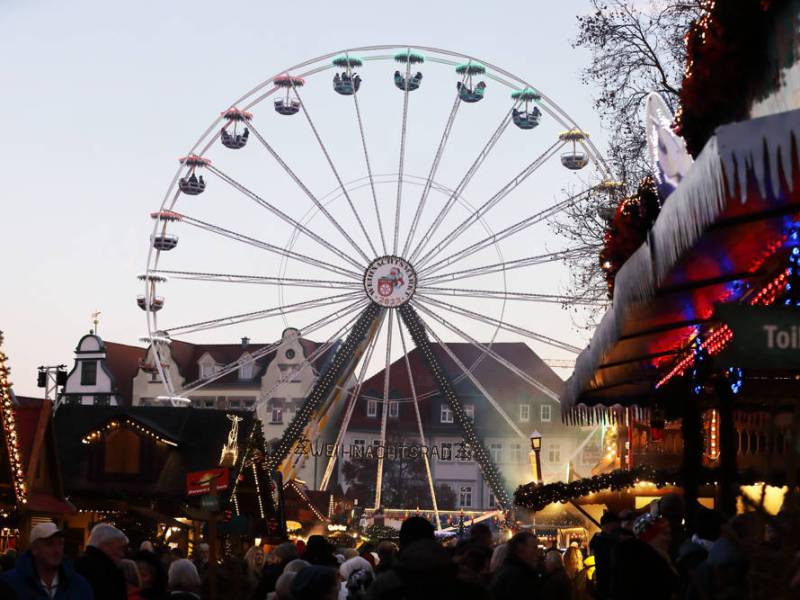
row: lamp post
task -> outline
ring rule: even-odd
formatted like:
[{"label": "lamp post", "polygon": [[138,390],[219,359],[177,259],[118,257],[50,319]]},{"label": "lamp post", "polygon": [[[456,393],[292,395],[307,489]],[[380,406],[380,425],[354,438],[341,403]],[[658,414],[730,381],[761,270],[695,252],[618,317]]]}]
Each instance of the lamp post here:
[{"label": "lamp post", "polygon": [[534,481],[541,486],[543,483],[540,457],[542,436],[536,429],[530,436],[530,441],[531,447],[530,458],[534,476]]}]

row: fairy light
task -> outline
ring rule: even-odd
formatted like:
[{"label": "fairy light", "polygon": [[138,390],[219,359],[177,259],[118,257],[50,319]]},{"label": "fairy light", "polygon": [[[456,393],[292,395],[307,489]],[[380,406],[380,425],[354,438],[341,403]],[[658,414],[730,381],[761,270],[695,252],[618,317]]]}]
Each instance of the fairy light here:
[{"label": "fairy light", "polygon": [[[10,370],[7,364],[7,355],[0,350],[0,407],[7,453],[12,474],[15,496],[18,504],[23,505],[27,504],[27,493],[25,479],[18,444],[18,438],[11,394],[11,384],[8,378]],[[3,340],[2,332],[0,332],[0,346]]]},{"label": "fairy light", "polygon": [[450,406],[456,422],[460,425],[464,435],[464,440],[472,450],[474,456],[488,485],[502,507],[511,508],[511,501],[508,495],[503,478],[497,467],[491,459],[489,453],[474,429],[473,423],[456,394],[449,378],[444,372],[428,338],[423,325],[417,314],[409,303],[399,306],[399,312],[417,347],[421,351],[424,362],[436,381],[440,391]]},{"label": "fairy light", "polygon": [[81,440],[83,444],[91,444],[100,440],[103,436],[103,434],[123,428],[138,432],[156,441],[172,447],[177,447],[178,444],[158,434],[151,429],[144,426],[130,419],[127,418],[120,420],[115,419],[110,421],[102,427],[92,431],[85,436]]},{"label": "fairy light", "polygon": [[704,417],[707,432],[706,439],[706,454],[710,460],[715,461],[719,458],[720,454],[719,443],[719,412],[714,408],[713,410],[708,411]]},{"label": "fairy light", "polygon": [[[260,515],[262,519],[266,518],[261,494],[259,478],[256,465],[254,462],[251,466],[255,482],[256,492],[258,503]],[[237,508],[237,515],[238,513],[238,506]]]}]

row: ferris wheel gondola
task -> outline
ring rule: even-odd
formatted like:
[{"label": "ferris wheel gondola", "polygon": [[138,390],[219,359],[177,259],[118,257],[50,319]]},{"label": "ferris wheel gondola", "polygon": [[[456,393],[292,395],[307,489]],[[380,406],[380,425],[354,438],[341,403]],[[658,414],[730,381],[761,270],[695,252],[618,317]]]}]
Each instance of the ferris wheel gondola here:
[{"label": "ferris wheel gondola", "polygon": [[[249,131],[245,124],[252,119],[252,114],[248,112],[239,110],[235,108],[231,108],[220,115],[229,122],[222,128],[220,135],[221,143],[227,148],[236,150],[244,147],[247,143],[249,135]],[[242,131],[237,130],[240,124],[244,124]],[[230,127],[234,131],[228,131]]]},{"label": "ferris wheel gondola", "polygon": [[[303,434],[314,435],[336,401],[345,403],[336,444],[343,443],[357,399],[364,397],[380,407],[381,443],[385,440],[390,401],[416,410],[435,397],[448,406],[499,505],[510,506],[509,491],[475,424],[468,416],[460,396],[465,385],[477,390],[523,442],[528,438],[481,380],[480,365],[486,361],[554,400],[558,394],[507,359],[495,346],[500,332],[508,338],[573,354],[577,347],[541,332],[511,307],[529,303],[581,307],[587,300],[553,290],[536,294],[528,288],[545,284],[528,271],[540,265],[556,265],[587,250],[569,247],[520,257],[507,257],[508,242],[584,200],[589,192],[613,180],[587,135],[565,111],[530,83],[501,68],[458,53],[431,48],[376,46],[327,55],[283,70],[231,104],[223,117],[231,125],[243,124],[253,142],[271,157],[269,179],[286,176],[298,193],[263,197],[237,166],[243,153],[214,153],[216,140],[226,131],[213,124],[186,157],[159,210],[155,211],[143,295],[136,300],[146,315],[152,358],[170,403],[179,404],[197,390],[242,367],[241,359],[221,366],[212,375],[178,382],[164,366],[171,343],[222,328],[251,327],[290,315],[304,339],[320,335],[325,340],[296,369],[314,370],[320,353],[333,352],[270,456],[268,468],[300,469],[288,454]],[[388,152],[390,135],[381,132],[378,143],[367,133],[371,113],[361,110],[359,70],[367,60],[377,73],[383,64],[385,87],[394,71],[394,85],[403,92],[398,169],[389,173],[374,173],[372,151]],[[527,211],[531,195],[521,196],[523,185],[567,146],[560,163],[571,170],[593,165],[601,185],[592,185],[554,204],[543,203],[511,223],[495,227],[496,207],[521,199],[511,212]],[[475,156],[459,180],[449,187],[439,182],[439,166],[457,123],[492,114],[499,122],[485,141],[477,144]],[[451,79],[453,64],[462,81],[442,102],[449,110],[443,128],[415,122],[421,112],[408,109],[422,80],[421,72],[412,75],[411,66],[424,64],[426,82]],[[350,180],[340,172],[336,146],[326,143],[321,118],[340,118],[353,117],[357,155],[363,154],[365,176]],[[512,123],[523,131],[538,127],[537,136],[513,136],[523,150],[509,153],[502,164],[518,159],[524,163],[498,181],[501,168],[481,173],[481,187],[497,190],[475,206],[464,195]],[[298,138],[294,122],[290,134],[259,125],[257,106],[268,98],[280,115],[303,113],[311,134],[308,148],[292,161],[276,137],[288,135],[296,147]],[[195,204],[182,197],[199,187],[198,169],[205,169],[225,184],[208,192],[234,194],[233,201],[206,203],[202,219]],[[245,264],[240,249],[259,254],[259,273],[241,273],[234,269],[183,266],[165,267],[165,262],[203,260],[215,263]],[[225,290],[235,289],[230,298],[238,303],[264,295],[245,291],[276,289],[278,301],[248,312],[225,310]],[[337,69],[332,81],[336,93],[353,98],[353,105],[315,100],[315,76],[331,69]],[[515,104],[509,108],[507,96],[491,96],[478,110],[456,120],[461,105],[483,101],[488,78],[507,89]],[[409,173],[406,158],[421,151],[408,149],[416,141],[433,156],[424,174]],[[391,395],[398,353],[405,359],[410,392],[406,397]],[[182,294],[196,284],[221,286],[215,300],[203,303]],[[425,390],[408,360],[410,339],[430,377]],[[361,389],[366,376],[377,368],[387,372],[383,392]],[[279,397],[298,371],[284,372],[260,402]],[[242,200],[264,212],[261,220],[239,215],[235,202]],[[274,343],[251,353],[247,361],[256,361],[281,347]],[[180,315],[211,308],[220,311],[181,323]],[[336,185],[327,195],[318,191],[323,175],[332,175]],[[338,453],[334,452],[325,469],[320,487],[327,487]],[[383,462],[378,462],[375,507],[380,506]],[[436,503],[430,464],[424,459],[434,510]],[[171,296],[168,310],[160,290],[168,276]],[[434,102],[435,86],[426,84],[425,108]],[[387,186],[393,189],[394,206],[380,200]],[[302,159],[316,147],[324,162]],[[525,289],[508,289],[514,273]],[[460,353],[453,340],[469,349],[468,357]],[[428,439],[419,419],[418,439]],[[193,252],[198,246],[208,250],[198,258]],[[198,245],[190,233],[206,236]],[[286,231],[287,244],[275,240]],[[262,176],[261,166],[248,177]],[[392,64],[404,64],[405,75]]]},{"label": "ferris wheel gondola", "polygon": [[182,165],[188,166],[188,172],[184,176],[180,178],[178,183],[180,191],[188,195],[198,195],[205,191],[206,185],[202,175],[198,177],[195,171],[199,168],[207,166],[211,163],[209,160],[199,156],[193,155],[189,155],[179,159]]},{"label": "ferris wheel gondola", "polygon": [[397,69],[394,74],[394,82],[396,87],[403,91],[415,91],[420,87],[423,76],[421,72],[417,71],[412,77],[410,73],[411,69],[411,65],[416,65],[424,63],[425,59],[424,54],[407,49],[406,51],[397,53],[393,56],[395,61],[406,65],[405,74],[403,74]]}]

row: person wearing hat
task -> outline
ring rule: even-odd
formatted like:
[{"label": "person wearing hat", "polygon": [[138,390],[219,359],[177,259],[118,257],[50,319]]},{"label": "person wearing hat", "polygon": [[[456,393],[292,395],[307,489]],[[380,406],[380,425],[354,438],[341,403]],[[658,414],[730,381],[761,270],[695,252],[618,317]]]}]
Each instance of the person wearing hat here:
[{"label": "person wearing hat", "polygon": [[12,570],[3,574],[2,581],[14,590],[18,598],[41,600],[90,600],[94,598],[90,585],[82,576],[74,571],[69,564],[64,561],[64,534],[52,521],[37,524],[30,532],[30,548],[20,556]]},{"label": "person wearing hat", "polygon": [[127,583],[119,565],[125,554],[129,541],[126,535],[119,529],[107,523],[99,523],[92,528],[84,554],[76,560],[75,569],[88,580],[97,600],[127,600]]},{"label": "person wearing hat", "polygon": [[619,516],[615,512],[608,510],[603,513],[600,521],[601,531],[594,535],[589,545],[591,553],[595,558],[596,572],[595,587],[598,600],[608,600],[611,596],[611,580],[614,569],[615,554],[620,541],[621,523]]},{"label": "person wearing hat", "polygon": [[669,550],[671,539],[670,523],[663,516],[646,513],[634,520],[633,531],[636,537],[623,541],[618,545],[612,580],[612,597],[616,600],[636,600],[645,597],[649,600],[671,600],[679,593],[679,577],[669,557]]}]

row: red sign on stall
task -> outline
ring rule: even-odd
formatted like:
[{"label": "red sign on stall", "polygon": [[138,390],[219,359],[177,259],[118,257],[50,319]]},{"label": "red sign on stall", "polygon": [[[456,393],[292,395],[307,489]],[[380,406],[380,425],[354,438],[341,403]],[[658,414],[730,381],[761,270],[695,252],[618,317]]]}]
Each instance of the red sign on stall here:
[{"label": "red sign on stall", "polygon": [[215,468],[203,471],[191,472],[187,474],[186,479],[187,495],[191,496],[198,495],[209,494],[212,489],[212,485],[215,485],[217,491],[221,491],[226,490],[229,484],[229,472],[227,468]]}]

